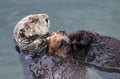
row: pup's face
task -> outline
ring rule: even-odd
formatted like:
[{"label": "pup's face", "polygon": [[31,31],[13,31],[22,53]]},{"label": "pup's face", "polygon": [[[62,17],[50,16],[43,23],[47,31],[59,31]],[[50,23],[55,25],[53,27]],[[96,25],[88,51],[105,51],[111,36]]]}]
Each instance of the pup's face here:
[{"label": "pup's face", "polygon": [[71,43],[69,38],[65,31],[61,31],[54,33],[49,37],[48,42],[48,49],[49,47],[48,52],[50,54],[60,56],[64,58],[65,58],[70,51],[70,43]]},{"label": "pup's face", "polygon": [[47,34],[49,25],[50,21],[49,23],[49,19],[48,15],[44,14],[33,14],[35,15],[30,15],[22,19],[16,26],[14,30],[14,36],[15,40],[16,40],[23,37],[27,37],[35,35],[43,35]]}]

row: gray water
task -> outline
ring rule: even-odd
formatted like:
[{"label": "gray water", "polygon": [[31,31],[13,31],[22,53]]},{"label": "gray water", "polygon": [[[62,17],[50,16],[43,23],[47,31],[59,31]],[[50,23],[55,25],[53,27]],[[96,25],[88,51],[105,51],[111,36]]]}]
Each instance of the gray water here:
[{"label": "gray water", "polygon": [[14,48],[14,44],[12,36],[13,29],[17,22],[23,18],[24,17],[30,14],[41,13],[45,13],[49,15],[51,20],[51,25],[50,29],[51,31],[55,31],[59,29],[63,29],[69,32],[80,29],[83,29],[91,31],[95,31],[103,35],[106,35],[114,37],[118,39],[120,39],[120,0],[0,0],[0,28],[1,26],[0,33],[0,79],[24,79],[23,74],[22,67],[18,56],[17,53]]}]

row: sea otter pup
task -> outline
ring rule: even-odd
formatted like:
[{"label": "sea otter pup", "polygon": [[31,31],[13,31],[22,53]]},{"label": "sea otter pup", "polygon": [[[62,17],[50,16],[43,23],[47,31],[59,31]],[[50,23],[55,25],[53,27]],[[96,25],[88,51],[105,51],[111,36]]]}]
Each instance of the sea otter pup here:
[{"label": "sea otter pup", "polygon": [[114,38],[108,36],[104,36],[100,35],[99,34],[95,32],[91,32],[83,30],[78,30],[80,31],[76,31],[69,34],[71,35],[69,35],[72,41],[72,49],[74,53],[74,57],[78,59],[80,61],[88,64],[100,69],[101,70],[109,71],[114,72],[120,72],[120,60],[119,62],[120,56],[120,41]]},{"label": "sea otter pup", "polygon": [[70,53],[70,48],[71,42],[69,37],[65,31],[60,31],[56,32],[52,33],[53,34],[49,37],[48,38],[48,54],[50,54],[60,56],[64,58],[65,57],[69,54],[67,53]]},{"label": "sea otter pup", "polygon": [[47,43],[46,44],[46,40],[45,38],[47,37],[48,31],[49,26],[50,22],[49,18],[47,14],[32,14],[34,15],[30,15],[24,18],[19,22],[18,23],[15,27],[14,29],[13,36],[16,44],[16,48],[19,52],[21,51],[26,54],[36,52],[40,52],[42,48],[43,49],[45,48]]}]

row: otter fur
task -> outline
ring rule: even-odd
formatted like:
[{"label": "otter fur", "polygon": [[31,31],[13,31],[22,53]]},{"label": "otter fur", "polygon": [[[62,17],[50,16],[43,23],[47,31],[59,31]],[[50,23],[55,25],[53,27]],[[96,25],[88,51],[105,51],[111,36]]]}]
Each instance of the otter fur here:
[{"label": "otter fur", "polygon": [[88,65],[94,66],[95,67],[101,70],[113,72],[120,72],[120,60],[119,62],[120,56],[120,40],[118,40],[109,36],[105,36],[99,35],[99,34],[95,32],[91,32],[83,30],[79,30],[77,31],[71,32],[69,35],[71,39],[72,43],[72,51],[74,55],[74,57],[78,59],[81,62],[83,62],[87,64]]},{"label": "otter fur", "polygon": [[18,22],[14,29],[13,36],[16,46],[17,51],[18,49],[23,51],[23,52],[27,54],[31,52],[36,52],[40,51],[40,49],[46,45],[46,41],[45,37],[46,38],[48,33],[48,29],[50,25],[49,26],[50,22],[49,17],[47,14],[32,14],[34,15],[29,15],[24,18],[20,21]]},{"label": "otter fur", "polygon": [[50,54],[60,56],[64,58],[65,57],[69,54],[67,53],[70,53],[70,46],[71,42],[69,38],[69,37],[65,31],[60,31],[56,32],[52,33],[53,34],[49,37],[47,38],[49,38],[48,41],[48,54]]}]

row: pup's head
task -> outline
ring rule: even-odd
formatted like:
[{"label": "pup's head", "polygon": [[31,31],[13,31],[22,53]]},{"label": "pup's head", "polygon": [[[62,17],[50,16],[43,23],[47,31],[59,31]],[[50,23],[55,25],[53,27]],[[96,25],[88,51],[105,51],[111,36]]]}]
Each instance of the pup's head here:
[{"label": "pup's head", "polygon": [[67,56],[67,55],[70,51],[70,43],[71,43],[69,38],[66,32],[64,31],[57,31],[59,32],[54,33],[49,37],[48,42],[48,49],[49,47],[48,52],[50,54],[55,55],[63,57],[63,58]]},{"label": "pup's head", "polygon": [[35,15],[30,15],[24,18],[16,25],[14,29],[14,33],[12,34],[14,34],[14,38],[16,42],[20,42],[22,40],[20,39],[31,37],[29,36],[39,35],[43,35],[47,34],[49,25],[49,19],[48,15],[44,14],[33,14]]}]

